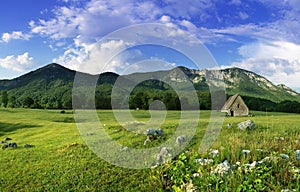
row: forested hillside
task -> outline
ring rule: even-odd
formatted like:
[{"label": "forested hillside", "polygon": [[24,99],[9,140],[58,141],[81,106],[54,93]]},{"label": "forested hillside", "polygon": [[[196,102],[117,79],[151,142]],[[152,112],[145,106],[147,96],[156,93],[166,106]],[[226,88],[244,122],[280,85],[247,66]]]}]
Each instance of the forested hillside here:
[{"label": "forested hillside", "polygon": [[[195,70],[182,67],[178,67],[168,71],[164,71],[145,73],[138,73],[122,76],[109,72],[100,74],[95,91],[95,106],[99,109],[111,109],[111,92],[115,82],[119,78],[123,78],[122,81],[127,82],[142,79],[148,79],[138,83],[136,87],[132,90],[129,100],[129,107],[133,109],[137,108],[144,109],[148,109],[150,104],[155,100],[159,100],[163,102],[167,109],[176,110],[181,109],[181,104],[187,107],[185,109],[197,109],[187,94],[182,97],[180,101],[175,91],[172,87],[174,84],[179,89],[184,92],[185,86],[184,82],[189,81],[197,91],[200,105],[200,109],[211,109],[211,96],[209,92],[209,88],[206,81],[206,70]],[[1,98],[0,102],[3,107],[46,108],[57,109],[68,109],[72,108],[72,93],[73,83],[76,72],[57,64],[50,64],[46,66],[11,80],[1,80],[0,83]],[[237,68],[231,68],[220,71],[223,75],[227,93],[227,97],[236,93],[240,93],[243,97],[250,110],[295,112],[300,113],[300,97],[298,93],[283,85],[276,86],[265,78],[252,72]],[[124,101],[120,101],[119,108],[124,108]],[[88,74],[80,73],[89,77],[98,77]],[[178,74],[178,70],[182,71],[184,76]],[[84,100],[84,95],[80,98]],[[82,107],[85,108],[84,101]],[[161,78],[162,81],[156,80]],[[164,82],[171,82],[169,84]]]}]

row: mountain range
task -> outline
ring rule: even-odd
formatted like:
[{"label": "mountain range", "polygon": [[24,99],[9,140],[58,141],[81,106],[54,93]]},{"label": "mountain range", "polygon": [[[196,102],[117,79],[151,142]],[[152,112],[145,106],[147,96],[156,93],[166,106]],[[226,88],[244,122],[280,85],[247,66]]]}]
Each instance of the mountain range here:
[{"label": "mountain range", "polygon": [[[9,80],[0,80],[0,91],[6,90],[9,96],[14,96],[14,105],[21,106],[24,99],[29,97],[39,105],[51,108],[55,105],[69,106],[72,102],[71,99],[73,83],[76,72],[57,64],[53,63],[16,78]],[[115,73],[109,72],[100,74],[97,83],[96,92],[103,94],[110,94],[111,90],[118,78],[123,78],[131,81],[150,79],[139,84],[138,88],[140,91],[151,90],[169,90],[171,87],[154,79],[162,78],[163,82],[168,82],[175,83],[180,89],[180,84],[184,82],[192,83],[196,90],[200,92],[209,92],[209,88],[206,77],[207,70],[197,70],[184,67],[177,67],[170,70],[145,73],[135,73],[121,76]],[[238,93],[243,96],[263,99],[278,103],[285,100],[296,101],[300,101],[300,94],[283,84],[276,85],[264,77],[253,72],[238,68],[227,68],[220,71],[223,76],[227,94],[232,95]],[[79,73],[88,77],[97,77],[97,76],[84,73]],[[178,73],[178,69],[184,73],[184,75]]]}]

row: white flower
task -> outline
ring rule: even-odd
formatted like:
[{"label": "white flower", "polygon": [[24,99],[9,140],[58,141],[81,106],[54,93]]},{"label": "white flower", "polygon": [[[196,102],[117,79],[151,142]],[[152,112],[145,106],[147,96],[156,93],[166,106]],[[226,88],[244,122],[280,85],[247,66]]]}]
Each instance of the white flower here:
[{"label": "white flower", "polygon": [[210,156],[211,154],[212,158],[214,158],[219,155],[219,151],[216,149],[211,149],[210,152]]},{"label": "white flower", "polygon": [[213,163],[213,160],[212,159],[208,159],[200,158],[201,159],[197,159],[197,162],[201,165],[203,166]]},{"label": "white flower", "polygon": [[250,150],[243,150],[241,151],[245,154],[249,154],[250,152]]},{"label": "white flower", "polygon": [[214,173],[216,173],[222,176],[222,175],[226,174],[226,176],[229,172],[231,167],[230,166],[229,162],[226,160],[222,163],[218,164],[216,168],[213,172]]}]

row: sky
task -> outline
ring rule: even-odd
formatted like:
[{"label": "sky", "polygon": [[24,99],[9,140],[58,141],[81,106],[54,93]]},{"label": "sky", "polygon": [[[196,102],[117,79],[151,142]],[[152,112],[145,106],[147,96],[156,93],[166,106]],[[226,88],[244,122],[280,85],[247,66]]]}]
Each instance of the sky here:
[{"label": "sky", "polygon": [[[178,66],[193,67],[192,61],[183,54],[170,47],[162,46],[156,43],[140,45],[133,44],[132,39],[126,39],[127,35],[121,40],[107,38],[118,30],[130,35],[128,31],[138,33],[131,26],[153,23],[165,26],[168,30],[163,33],[158,31],[155,36],[162,38],[175,38],[188,46],[194,43],[186,37],[199,40],[208,50],[220,68],[237,67],[252,71],[266,77],[276,84],[284,84],[300,92],[300,0],[284,0],[280,1],[268,0],[178,0],[58,0],[1,0],[0,5],[0,79],[11,79],[48,64],[55,62],[71,69],[97,73],[99,69],[110,71],[122,74],[153,69],[168,69]],[[139,28],[139,34],[148,33],[147,27]],[[112,52],[116,50],[124,50],[120,53]],[[101,65],[106,62],[105,69]],[[90,67],[97,64],[98,68]],[[107,65],[108,59],[112,59]]]}]

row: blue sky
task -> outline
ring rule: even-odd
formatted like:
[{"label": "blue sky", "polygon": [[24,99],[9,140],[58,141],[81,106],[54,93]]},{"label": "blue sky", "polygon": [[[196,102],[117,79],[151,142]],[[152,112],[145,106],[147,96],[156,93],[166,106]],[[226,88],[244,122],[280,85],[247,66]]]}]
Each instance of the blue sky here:
[{"label": "blue sky", "polygon": [[[123,27],[147,23],[158,23],[170,27],[170,33],[165,34],[167,39],[171,34],[179,38],[188,34],[202,41],[211,53],[221,68],[232,67],[238,67],[253,71],[266,77],[276,84],[282,83],[300,92],[300,1],[296,0],[283,1],[263,0],[176,0],[121,0],[45,0],[41,1],[31,0],[1,0],[0,5],[0,79],[13,78],[50,63],[56,62],[72,69],[89,72],[90,67],[85,68],[80,65],[97,61],[95,65],[101,65],[101,61],[108,55],[107,51],[122,47],[129,47],[130,41],[109,41],[101,44],[101,40],[111,33]],[[167,69],[179,65],[192,66],[189,60],[174,51],[161,47],[152,45],[129,48],[126,52],[115,57],[105,70],[119,73],[126,72],[133,72],[133,69],[143,71],[141,67],[133,68],[128,67],[135,62],[152,59],[162,60],[164,64],[150,66],[152,62],[146,62],[148,66],[143,69]]]}]

